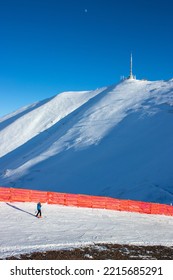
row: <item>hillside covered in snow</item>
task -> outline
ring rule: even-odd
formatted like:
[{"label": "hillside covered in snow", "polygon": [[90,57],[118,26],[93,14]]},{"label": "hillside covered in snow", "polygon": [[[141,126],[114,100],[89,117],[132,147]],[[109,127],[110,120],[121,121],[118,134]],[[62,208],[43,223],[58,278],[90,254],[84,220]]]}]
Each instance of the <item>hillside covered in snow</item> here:
[{"label": "hillside covered in snow", "polygon": [[152,82],[132,79],[123,81],[118,84],[91,91],[71,92],[64,92],[53,97],[25,107],[0,119],[0,185],[4,186],[62,192],[108,196],[120,198],[165,203],[173,203],[173,80]]},{"label": "hillside covered in snow", "polygon": [[69,250],[73,248],[85,247],[90,245],[110,243],[115,244],[127,244],[139,246],[153,246],[157,245],[168,246],[173,246],[172,232],[173,222],[172,217],[157,215],[151,215],[108,210],[102,209],[95,209],[71,207],[43,204],[42,210],[43,218],[39,219],[35,217],[34,212],[36,205],[35,203],[8,203],[0,202],[0,219],[1,223],[0,232],[0,259],[15,255],[36,252],[44,252],[50,250]]}]

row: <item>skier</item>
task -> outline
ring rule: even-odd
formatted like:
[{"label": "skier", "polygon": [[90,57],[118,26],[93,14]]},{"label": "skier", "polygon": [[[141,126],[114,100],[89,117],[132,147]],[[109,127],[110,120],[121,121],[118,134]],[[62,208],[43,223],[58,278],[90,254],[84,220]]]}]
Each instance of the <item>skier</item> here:
[{"label": "skier", "polygon": [[41,219],[42,216],[41,215],[41,208],[42,206],[40,202],[38,202],[37,205],[37,211],[38,211],[36,215],[37,218],[38,216],[39,214]]}]

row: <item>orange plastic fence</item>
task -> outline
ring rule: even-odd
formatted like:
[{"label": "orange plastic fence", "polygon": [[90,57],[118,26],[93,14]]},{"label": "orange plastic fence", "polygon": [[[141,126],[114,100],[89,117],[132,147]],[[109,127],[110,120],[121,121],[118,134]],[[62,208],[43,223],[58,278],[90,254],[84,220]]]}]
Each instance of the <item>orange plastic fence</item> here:
[{"label": "orange plastic fence", "polygon": [[95,208],[114,210],[120,211],[139,212],[137,213],[156,214],[173,216],[173,207],[165,204],[153,203],[137,201],[129,200],[124,200],[107,197],[95,196],[76,194],[59,193],[55,192],[50,192],[34,190],[22,189],[12,188],[0,187],[0,201],[9,202],[36,202],[40,201],[42,203],[55,204],[80,207]]}]

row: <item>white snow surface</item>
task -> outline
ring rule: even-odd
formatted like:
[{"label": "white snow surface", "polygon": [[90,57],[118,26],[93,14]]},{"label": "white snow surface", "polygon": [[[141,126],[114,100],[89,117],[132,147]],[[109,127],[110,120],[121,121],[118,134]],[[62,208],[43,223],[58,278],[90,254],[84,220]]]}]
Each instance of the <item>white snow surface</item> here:
[{"label": "white snow surface", "polygon": [[70,92],[65,92],[23,108],[0,119],[0,185],[4,186],[62,192],[109,196],[119,198],[165,203],[173,203],[173,80],[165,81],[158,81],[126,80],[118,84],[92,91]]},{"label": "white snow surface", "polygon": [[101,243],[128,244],[139,245],[154,245],[173,246],[172,232],[173,224],[173,217],[132,213],[97,209],[82,208],[43,204],[42,210],[43,214],[43,218],[39,219],[35,217],[34,211],[36,207],[34,203],[6,203],[0,202],[0,219],[1,223],[0,230],[0,258],[3,259],[10,256],[34,252],[41,252],[51,250],[68,249]]}]

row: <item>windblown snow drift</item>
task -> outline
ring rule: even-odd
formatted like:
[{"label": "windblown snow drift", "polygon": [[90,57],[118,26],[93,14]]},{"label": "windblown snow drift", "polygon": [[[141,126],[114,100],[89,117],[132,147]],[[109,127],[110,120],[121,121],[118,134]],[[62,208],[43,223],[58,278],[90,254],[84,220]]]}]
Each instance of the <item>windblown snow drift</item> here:
[{"label": "windblown snow drift", "polygon": [[118,84],[93,91],[71,92],[64,92],[53,97],[23,108],[0,119],[0,185],[13,187],[46,190],[61,192],[108,196],[120,198],[165,203],[171,203],[173,199],[173,80],[156,82],[135,80],[126,80]]}]

